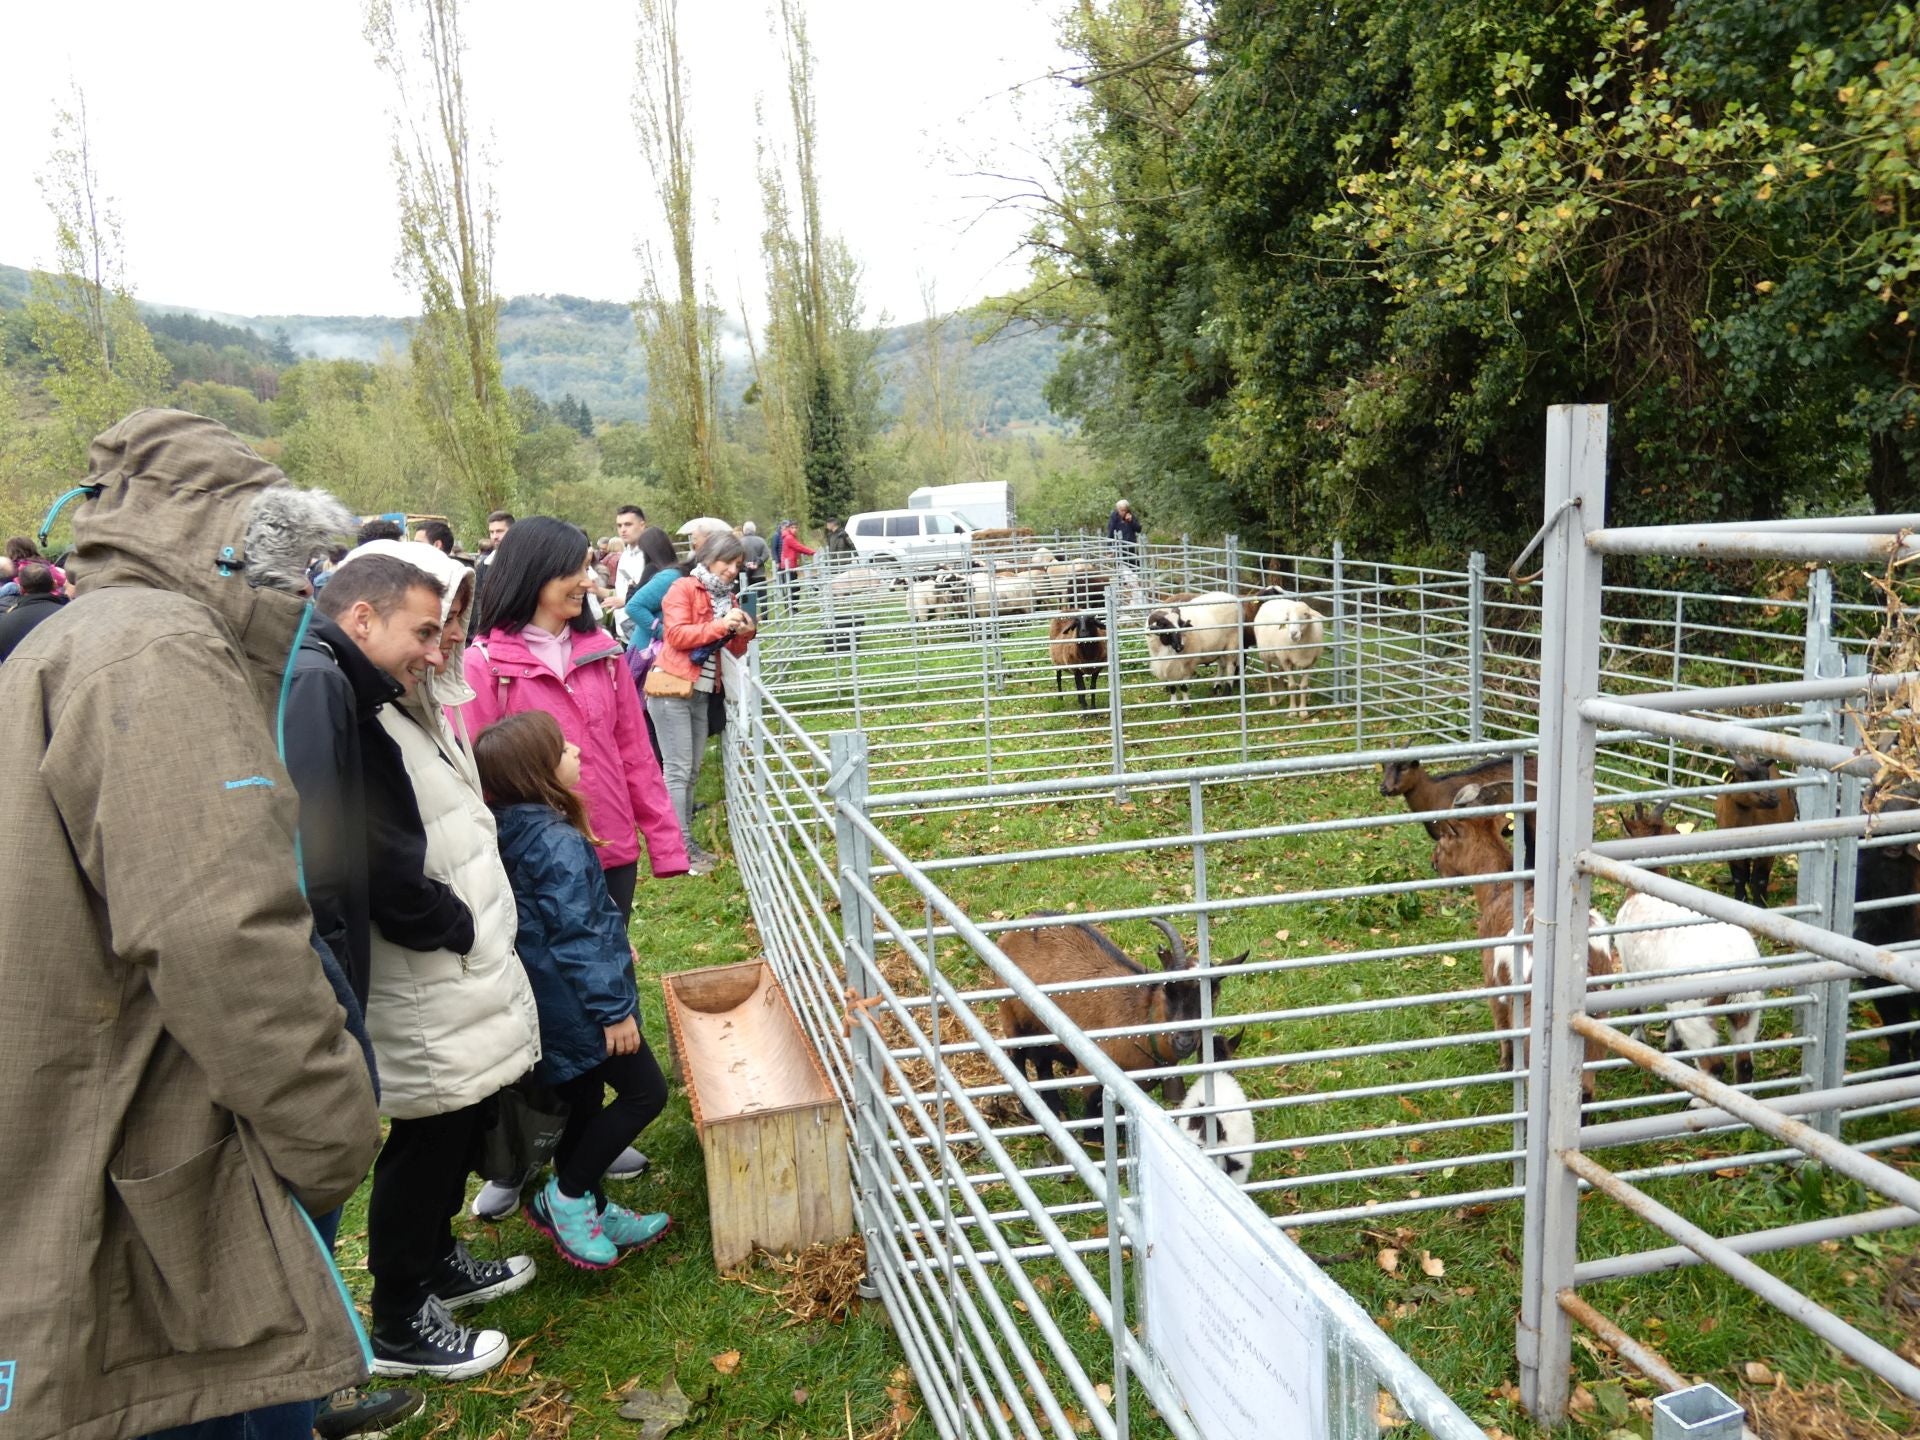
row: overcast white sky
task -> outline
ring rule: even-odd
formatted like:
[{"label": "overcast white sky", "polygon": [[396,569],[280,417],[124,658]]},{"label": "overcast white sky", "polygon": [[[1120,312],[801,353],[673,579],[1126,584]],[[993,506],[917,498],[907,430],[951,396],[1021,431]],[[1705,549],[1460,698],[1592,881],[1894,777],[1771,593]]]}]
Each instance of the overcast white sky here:
[{"label": "overcast white sky", "polygon": [[[411,314],[414,302],[392,274],[396,232],[389,150],[390,81],[374,67],[357,0],[72,1],[15,6],[4,27],[15,64],[0,94],[0,264],[43,265],[51,258],[51,222],[33,178],[46,166],[53,111],[71,76],[85,89],[97,170],[121,217],[131,279],[142,299],[244,314]],[[965,174],[982,165],[1026,173],[1062,102],[1057,85],[1036,80],[1061,64],[1052,21],[1063,0],[810,0],[826,216],[865,262],[869,303],[901,322],[921,315],[921,277],[935,281],[943,310],[1019,284],[1021,217],[988,209],[995,187]],[[495,281],[500,294],[564,292],[613,301],[632,299],[640,281],[634,246],[658,210],[630,122],[636,24],[632,0],[558,0],[540,8],[509,0],[470,0],[466,12],[468,106],[478,131],[490,133],[501,219]],[[722,304],[759,296],[759,201],[754,175],[755,97],[775,116],[785,101],[763,0],[685,0],[682,44],[691,70],[700,215],[696,244]]]}]

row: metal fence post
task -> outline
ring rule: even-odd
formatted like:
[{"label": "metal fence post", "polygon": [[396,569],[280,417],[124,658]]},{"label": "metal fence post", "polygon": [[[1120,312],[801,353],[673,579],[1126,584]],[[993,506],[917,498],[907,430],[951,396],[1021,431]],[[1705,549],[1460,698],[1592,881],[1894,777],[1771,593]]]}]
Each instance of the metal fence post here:
[{"label": "metal fence post", "polygon": [[1126,771],[1123,705],[1121,689],[1121,612],[1119,579],[1117,573],[1106,589],[1107,674],[1113,774],[1115,778],[1114,800],[1125,803],[1127,793],[1123,780]]},{"label": "metal fence post", "polygon": [[1560,1155],[1579,1148],[1583,1043],[1568,1021],[1584,1008],[1590,883],[1576,859],[1592,838],[1596,730],[1577,708],[1584,698],[1597,694],[1603,560],[1585,545],[1586,533],[1604,526],[1607,406],[1577,405],[1549,408],[1545,473],[1546,534],[1540,729],[1540,805],[1536,874],[1527,1168],[1521,1313],[1516,1339],[1522,1401],[1537,1423],[1560,1424],[1568,1409],[1572,1336],[1570,1319],[1558,1302],[1558,1293],[1573,1284],[1578,1228],[1578,1182]]},{"label": "metal fence post", "polygon": [[1229,593],[1239,596],[1241,588],[1239,536],[1229,533],[1224,538],[1226,579],[1225,590]]},{"label": "metal fence post", "polygon": [[[825,788],[835,807],[836,870],[842,934],[842,960],[845,982],[856,998],[866,1000],[880,993],[875,980],[874,915],[861,890],[872,883],[871,843],[849,817],[852,811],[865,809],[869,792],[868,743],[864,731],[834,731],[829,738],[830,773]],[[884,1215],[877,1197],[886,1190],[880,1153],[888,1144],[882,1111],[886,1097],[876,1094],[880,1064],[864,1028],[856,1021],[851,1029],[855,1179],[853,1197],[866,1247],[869,1285],[874,1267],[890,1254],[883,1244]]]},{"label": "metal fence post", "polygon": [[[1806,1012],[1806,1042],[1802,1049],[1802,1074],[1810,1090],[1823,1090],[1843,1084],[1850,984],[1844,981],[1812,984],[1806,992],[1811,1003]],[[1802,852],[1795,901],[1812,909],[1807,919],[1839,933],[1851,933],[1852,860],[1841,866],[1839,850],[1856,848],[1850,839],[1831,848]],[[1846,659],[1832,637],[1832,573],[1823,567],[1809,577],[1803,674],[1806,680],[1831,679],[1846,673]],[[1809,767],[1800,767],[1796,776],[1818,782],[1794,791],[1801,819],[1808,821],[1827,819],[1840,812],[1833,776]],[[1822,739],[1842,744],[1842,713],[1837,701],[1821,700],[1802,705],[1802,733],[1817,727]],[[1828,1110],[1806,1117],[1808,1123],[1834,1136],[1839,1134],[1837,1111]],[[1857,808],[1857,785],[1850,788]]]},{"label": "metal fence post", "polygon": [[1479,743],[1484,737],[1484,649],[1485,637],[1484,596],[1486,576],[1486,559],[1482,552],[1474,551],[1468,557],[1468,740]]},{"label": "metal fence post", "polygon": [[1341,539],[1333,540],[1331,561],[1332,609],[1333,614],[1334,692],[1333,699],[1336,706],[1344,704],[1347,698],[1348,674],[1348,647],[1343,565],[1344,555]]}]

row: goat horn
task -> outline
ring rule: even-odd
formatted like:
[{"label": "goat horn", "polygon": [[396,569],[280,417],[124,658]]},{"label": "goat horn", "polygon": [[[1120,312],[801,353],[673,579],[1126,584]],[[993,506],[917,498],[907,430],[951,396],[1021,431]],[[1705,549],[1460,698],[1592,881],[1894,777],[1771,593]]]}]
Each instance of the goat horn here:
[{"label": "goat horn", "polygon": [[1164,933],[1168,940],[1170,949],[1168,968],[1185,969],[1188,957],[1183,939],[1173,926],[1163,918],[1154,917],[1149,921]]},{"label": "goat horn", "polygon": [[1652,814],[1652,819],[1655,824],[1661,823],[1671,801],[1663,800],[1656,805]]}]

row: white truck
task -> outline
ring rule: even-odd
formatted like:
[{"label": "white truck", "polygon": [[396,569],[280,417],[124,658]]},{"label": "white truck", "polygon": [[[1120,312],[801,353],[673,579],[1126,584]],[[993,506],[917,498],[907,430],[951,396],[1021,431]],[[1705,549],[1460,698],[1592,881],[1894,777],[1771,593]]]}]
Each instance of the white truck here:
[{"label": "white truck", "polygon": [[908,496],[908,507],[917,510],[944,510],[959,516],[973,529],[1007,529],[1015,524],[1012,486],[1004,482],[974,482],[920,487]]}]

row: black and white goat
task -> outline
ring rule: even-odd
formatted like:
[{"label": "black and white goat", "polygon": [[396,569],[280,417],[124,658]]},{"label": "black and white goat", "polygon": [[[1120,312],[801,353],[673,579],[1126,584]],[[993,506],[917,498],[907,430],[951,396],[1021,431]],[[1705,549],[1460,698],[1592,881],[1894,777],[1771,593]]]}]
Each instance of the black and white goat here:
[{"label": "black and white goat", "polygon": [[[1221,1070],[1186,1078],[1170,1078],[1163,1087],[1164,1098],[1178,1106],[1173,1116],[1194,1143],[1209,1151],[1211,1158],[1227,1176],[1243,1186],[1251,1180],[1255,1126],[1247,1095],[1231,1071]],[[1198,1049],[1199,1064],[1232,1059],[1246,1034],[1244,1027],[1231,1034],[1214,1031],[1210,1045],[1204,1044]],[[1215,1120],[1217,1143],[1209,1145],[1208,1116]]]},{"label": "black and white goat", "polygon": [[[1723,965],[1750,968],[1760,965],[1759,949],[1750,932],[1733,924],[1712,921],[1694,909],[1638,892],[1629,895],[1616,914],[1619,927],[1655,925],[1663,927],[1613,935],[1613,943],[1623,973],[1650,977],[1665,971]],[[1751,1047],[1760,1030],[1762,992],[1744,991],[1700,1001],[1677,1000],[1668,1003],[1669,1022],[1665,1043],[1666,1050],[1697,1052],[1716,1047],[1718,1039],[1716,1017],[1681,1013],[1702,1006],[1742,1005],[1747,1008],[1726,1015],[1736,1084],[1749,1084],[1754,1075]],[[1630,839],[1678,833],[1663,820],[1668,805],[1663,800],[1648,816],[1640,803],[1619,817]],[[1706,1075],[1721,1069],[1719,1057],[1698,1055],[1692,1063]],[[1633,1038],[1642,1038],[1645,1024],[1634,1027]]]}]

